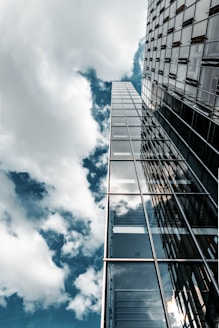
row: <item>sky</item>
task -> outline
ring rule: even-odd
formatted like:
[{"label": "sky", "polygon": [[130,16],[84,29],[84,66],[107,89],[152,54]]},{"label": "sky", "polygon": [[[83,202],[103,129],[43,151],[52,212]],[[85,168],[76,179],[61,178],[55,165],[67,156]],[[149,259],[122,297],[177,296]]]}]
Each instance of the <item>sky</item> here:
[{"label": "sky", "polygon": [[146,13],[146,0],[140,0],[8,0],[0,2],[0,33],[1,37],[0,58],[0,327],[5,328],[64,328],[99,327],[100,321],[103,247],[105,214],[105,202],[111,81],[116,80],[132,80],[140,93]]}]

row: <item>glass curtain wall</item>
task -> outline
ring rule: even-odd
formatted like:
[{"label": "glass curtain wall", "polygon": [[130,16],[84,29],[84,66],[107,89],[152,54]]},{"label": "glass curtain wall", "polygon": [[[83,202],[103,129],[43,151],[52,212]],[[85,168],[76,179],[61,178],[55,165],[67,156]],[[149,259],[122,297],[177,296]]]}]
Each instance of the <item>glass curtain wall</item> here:
[{"label": "glass curtain wall", "polygon": [[188,165],[157,120],[151,110],[145,108],[140,97],[130,82],[112,82],[110,147],[107,202],[107,218],[105,242],[102,322],[101,328],[174,327],[217,327],[219,315],[218,280],[217,260],[218,254],[217,213],[205,188]]},{"label": "glass curtain wall", "polygon": [[147,27],[145,47],[144,69],[142,91],[142,97],[148,108],[152,109],[162,125],[183,155],[205,186],[213,199],[217,203],[218,193],[219,142],[219,12],[219,0],[148,0],[147,21]]}]

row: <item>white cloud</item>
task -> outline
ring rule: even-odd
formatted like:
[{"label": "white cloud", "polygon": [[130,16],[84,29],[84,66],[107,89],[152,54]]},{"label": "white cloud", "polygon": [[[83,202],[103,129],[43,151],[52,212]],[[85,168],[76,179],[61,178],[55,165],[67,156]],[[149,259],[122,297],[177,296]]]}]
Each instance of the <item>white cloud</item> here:
[{"label": "white cloud", "polygon": [[0,177],[2,183],[0,189],[0,228],[1,232],[0,243],[0,265],[1,269],[0,274],[0,304],[4,306],[8,297],[15,293],[23,299],[24,306],[27,311],[33,311],[39,303],[44,309],[51,305],[56,305],[67,300],[67,296],[65,292],[64,281],[68,271],[67,267],[60,268],[52,261],[53,253],[48,247],[45,241],[38,232],[35,226],[30,224],[21,205],[17,199],[14,189],[13,183],[1,172]]},{"label": "white cloud", "polygon": [[82,234],[75,231],[70,231],[65,237],[65,242],[62,248],[62,253],[70,257],[75,257],[77,254],[78,256],[79,248],[82,247],[84,245],[85,239],[84,239]]},{"label": "white cloud", "polygon": [[52,260],[52,254],[43,238],[35,231],[28,231],[28,233],[20,233],[16,236],[8,234],[4,229],[4,226],[1,225],[1,230],[2,234],[0,242],[0,264],[1,268],[0,281],[0,285],[4,292],[4,296],[8,297],[16,293],[23,298],[23,300],[26,310],[35,310],[35,304],[40,302],[40,305],[45,308],[51,305],[56,305],[61,302],[66,301],[67,297],[64,291],[65,290],[64,286],[65,270],[57,267]]},{"label": "white cloud", "polygon": [[[133,58],[139,39],[144,33],[144,14],[145,0],[108,0],[104,1],[98,0],[65,0],[61,2],[57,0],[9,0],[0,2],[1,21],[0,26],[1,43],[0,52],[0,64],[1,68],[0,81],[1,112],[0,119],[0,168],[4,171],[28,172],[32,178],[45,183],[49,194],[38,204],[43,208],[71,211],[75,217],[90,222],[90,235],[85,239],[79,235],[71,240],[66,223],[56,214],[46,220],[30,221],[15,192],[13,184],[3,172],[0,176],[1,196],[0,218],[1,226],[0,263],[0,304],[5,305],[5,298],[15,292],[23,298],[26,310],[33,310],[36,302],[40,302],[44,308],[55,302],[62,302],[65,298],[64,283],[66,269],[58,268],[52,260],[53,255],[42,236],[38,232],[42,227],[45,231],[50,229],[64,234],[66,239],[63,252],[73,257],[81,246],[84,255],[90,256],[103,243],[104,233],[104,211],[95,204],[94,198],[89,189],[87,178],[88,171],[81,166],[82,159],[90,153],[99,144],[105,141],[105,136],[101,136],[97,124],[92,117],[90,110],[92,105],[91,91],[89,83],[73,69],[85,70],[89,67],[96,69],[99,78],[110,80],[118,78],[131,69]],[[83,298],[90,303],[90,297],[83,293]],[[81,304],[81,295],[74,303]],[[91,306],[95,310],[93,302]]]},{"label": "white cloud", "polygon": [[[49,63],[54,54],[58,62],[62,62],[63,70],[75,67],[80,70],[85,70],[89,67],[94,67],[97,71],[99,77],[106,80],[117,79],[123,74],[131,70],[132,63],[134,54],[137,48],[139,38],[143,36],[145,32],[146,5],[145,0],[123,0],[119,1],[115,0],[107,0],[103,1],[99,0],[82,0],[78,1],[66,0],[62,2],[55,0],[45,0],[31,1],[23,0],[19,1],[13,0],[9,0],[1,4],[0,9],[2,12],[4,21],[2,38],[3,42],[3,49],[6,47],[12,51],[12,55],[16,63],[22,62],[26,67],[25,57],[16,57],[21,53],[29,53],[39,57],[43,52],[47,54]],[[50,75],[49,75],[51,84],[55,83]],[[38,68],[35,69],[39,72]]]},{"label": "white cloud", "polygon": [[54,214],[49,216],[45,222],[43,223],[42,228],[45,232],[46,231],[50,230],[64,235],[65,234],[67,233],[67,223],[60,214],[56,213]]},{"label": "white cloud", "polygon": [[85,317],[91,312],[99,312],[101,307],[102,279],[102,271],[95,271],[93,267],[89,267],[86,272],[78,276],[78,277],[74,282],[74,284],[79,291],[79,294],[76,295],[75,298],[70,301],[67,308],[69,310],[74,310],[77,319],[81,320]]}]

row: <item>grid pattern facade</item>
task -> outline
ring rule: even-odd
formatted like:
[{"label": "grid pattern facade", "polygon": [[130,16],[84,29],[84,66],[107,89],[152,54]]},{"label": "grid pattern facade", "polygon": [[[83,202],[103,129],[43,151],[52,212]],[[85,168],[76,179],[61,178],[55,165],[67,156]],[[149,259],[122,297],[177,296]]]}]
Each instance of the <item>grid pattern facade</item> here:
[{"label": "grid pattern facade", "polygon": [[217,211],[207,190],[179,152],[151,110],[142,104],[142,100],[130,82],[113,82],[112,88],[111,111],[110,146],[109,171],[107,199],[107,220],[105,241],[102,321],[101,328],[176,327],[217,327],[219,313],[217,255]]},{"label": "grid pattern facade", "polygon": [[157,117],[170,136],[206,187],[212,198],[217,202],[217,181],[219,161],[219,81],[219,0],[148,0],[148,13],[143,81],[142,96],[148,108],[154,110]]}]

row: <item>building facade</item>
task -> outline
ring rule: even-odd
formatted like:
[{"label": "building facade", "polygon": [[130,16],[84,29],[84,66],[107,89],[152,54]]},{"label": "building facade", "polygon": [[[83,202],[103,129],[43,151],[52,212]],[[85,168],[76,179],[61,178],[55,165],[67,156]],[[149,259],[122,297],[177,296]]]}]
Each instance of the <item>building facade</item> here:
[{"label": "building facade", "polygon": [[140,327],[209,328],[219,327],[218,247],[218,211],[219,121],[219,0],[148,0],[147,25],[144,67],[142,86],[142,97],[140,97],[130,82],[114,82],[112,86],[109,167],[108,178],[107,205],[107,220],[105,240],[103,300],[101,328],[136,328]]},{"label": "building facade", "polygon": [[148,0],[147,26],[142,97],[149,109],[154,110],[158,119],[169,135],[205,186],[213,199],[217,203],[217,184],[219,160],[219,86],[218,82],[219,74],[219,0]]},{"label": "building facade", "polygon": [[107,220],[105,241],[103,299],[101,328],[140,327],[218,327],[219,304],[217,247],[217,211],[209,193],[185,159],[171,140],[152,110],[146,106],[130,82],[114,82],[112,87],[109,172],[107,199]]}]

